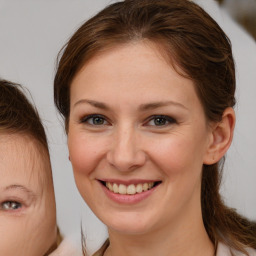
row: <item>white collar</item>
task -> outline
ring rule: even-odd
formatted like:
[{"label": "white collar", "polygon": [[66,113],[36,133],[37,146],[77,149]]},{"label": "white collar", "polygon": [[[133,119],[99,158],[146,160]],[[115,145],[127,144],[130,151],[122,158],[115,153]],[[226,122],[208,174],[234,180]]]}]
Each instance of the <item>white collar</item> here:
[{"label": "white collar", "polygon": [[[238,252],[237,250],[232,249],[226,245],[220,242],[218,244],[216,256],[245,256],[242,252]],[[254,250],[255,249],[250,248],[246,249],[249,255],[250,256],[256,256],[256,251]]]}]

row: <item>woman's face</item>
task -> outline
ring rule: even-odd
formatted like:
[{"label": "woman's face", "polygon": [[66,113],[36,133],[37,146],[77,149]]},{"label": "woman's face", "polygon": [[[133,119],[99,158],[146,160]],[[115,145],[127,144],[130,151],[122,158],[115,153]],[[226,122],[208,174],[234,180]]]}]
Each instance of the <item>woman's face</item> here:
[{"label": "woman's face", "polygon": [[181,223],[187,218],[196,220],[201,217],[200,196],[202,166],[207,155],[211,132],[207,124],[203,109],[197,95],[192,81],[180,76],[162,57],[154,45],[142,43],[134,43],[117,48],[95,57],[86,64],[75,77],[71,85],[70,116],[68,139],[68,146],[77,186],[82,196],[95,214],[112,230],[128,234],[140,234],[147,233],[162,227],[172,227]]},{"label": "woman's face", "polygon": [[22,135],[13,135],[1,134],[0,137],[0,228],[0,255],[9,256],[17,255],[24,256],[43,256],[56,239],[56,215],[54,194],[52,182],[49,177],[51,170],[49,159],[43,150],[39,150],[39,147],[33,139]]}]

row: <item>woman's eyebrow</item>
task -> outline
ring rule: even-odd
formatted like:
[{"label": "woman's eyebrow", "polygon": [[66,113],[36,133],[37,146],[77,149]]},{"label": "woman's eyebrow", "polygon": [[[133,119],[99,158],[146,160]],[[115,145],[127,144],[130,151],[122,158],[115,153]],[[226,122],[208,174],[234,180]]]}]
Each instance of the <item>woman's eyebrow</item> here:
[{"label": "woman's eyebrow", "polygon": [[95,107],[98,108],[106,110],[109,110],[109,107],[105,104],[97,101],[85,99],[82,99],[78,101],[74,104],[74,107],[80,104],[82,104],[86,103]]},{"label": "woman's eyebrow", "polygon": [[[154,102],[142,104],[139,107],[139,111],[144,111],[158,108],[172,105],[180,107],[186,110],[188,110],[189,109],[182,104],[178,102],[172,101],[162,101],[160,102]],[[85,99],[81,99],[74,104],[74,107],[80,104],[84,104],[85,103],[104,110],[109,110],[110,108],[104,103],[92,100]]]},{"label": "woman's eyebrow", "polygon": [[182,104],[174,101],[164,101],[166,102],[162,101],[164,102],[156,102],[148,103],[140,105],[139,109],[140,111],[144,111],[158,108],[172,105],[180,107],[186,110],[187,110],[189,109]]}]

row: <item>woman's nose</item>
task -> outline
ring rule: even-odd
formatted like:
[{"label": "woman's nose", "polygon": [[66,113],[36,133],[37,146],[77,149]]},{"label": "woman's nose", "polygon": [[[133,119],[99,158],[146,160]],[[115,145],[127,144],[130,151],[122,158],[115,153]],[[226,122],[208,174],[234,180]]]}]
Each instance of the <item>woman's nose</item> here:
[{"label": "woman's nose", "polygon": [[131,171],[143,166],[146,160],[146,155],[143,150],[143,146],[139,137],[139,136],[134,129],[121,129],[117,131],[113,137],[113,141],[109,148],[110,149],[107,154],[107,159],[110,165],[114,166],[117,170],[122,171]]}]

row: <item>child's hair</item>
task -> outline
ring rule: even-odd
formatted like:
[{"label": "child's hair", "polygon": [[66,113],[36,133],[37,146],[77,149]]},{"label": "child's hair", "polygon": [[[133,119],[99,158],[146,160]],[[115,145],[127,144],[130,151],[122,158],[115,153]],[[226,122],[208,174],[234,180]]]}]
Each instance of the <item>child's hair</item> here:
[{"label": "child's hair", "polygon": [[[38,113],[36,109],[29,101],[26,96],[25,88],[18,84],[12,83],[12,82],[0,79],[0,134],[6,135],[17,134],[23,136],[27,136],[34,139],[37,142],[37,146],[43,149],[43,154],[47,156],[47,161],[50,161],[49,157],[49,153],[47,139],[45,131]],[[48,252],[49,253],[56,249],[62,238],[60,233],[58,229],[55,245],[54,243]],[[52,181],[52,174],[49,172],[48,176],[50,175]]]},{"label": "child's hair", "polygon": [[[68,128],[70,109],[70,86],[75,76],[83,66],[95,56],[117,46],[147,40],[155,44],[163,55],[180,74],[192,80],[208,121],[219,122],[222,118],[224,110],[235,105],[235,90],[236,86],[235,69],[230,41],[218,24],[200,7],[191,1],[185,0],[127,0],[111,4],[82,25],[74,34],[60,53],[54,84],[54,94],[56,106],[64,118],[67,132]],[[256,248],[256,223],[248,220],[236,213],[236,211],[225,206],[219,192],[222,171],[221,162],[210,165],[204,165],[202,175],[201,202],[203,219],[206,230],[213,243],[221,241],[234,248],[246,253],[244,247],[248,246]]]},{"label": "child's hair", "polygon": [[25,89],[21,85],[17,84],[4,80],[0,80],[0,132],[12,133],[19,134],[25,134],[31,136],[39,142],[45,149],[48,153],[48,146],[46,134],[40,118],[38,113],[35,107],[30,103],[25,95]]}]

